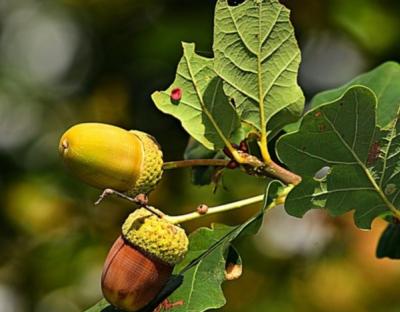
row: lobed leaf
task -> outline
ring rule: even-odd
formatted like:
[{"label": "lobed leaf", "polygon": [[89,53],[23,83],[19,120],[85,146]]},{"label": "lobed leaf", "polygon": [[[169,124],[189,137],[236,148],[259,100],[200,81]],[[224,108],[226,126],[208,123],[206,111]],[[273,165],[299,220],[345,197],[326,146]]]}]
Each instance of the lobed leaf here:
[{"label": "lobed leaf", "polygon": [[[202,57],[195,53],[195,44],[182,43],[183,49],[183,56],[178,66],[175,80],[167,90],[154,92],[152,98],[157,107],[163,112],[172,115],[180,120],[185,130],[195,139],[209,149],[216,150],[223,148],[235,130],[240,127],[238,116],[235,110],[224,93],[222,84],[222,80],[218,77],[213,68],[213,60],[208,58]],[[178,101],[171,96],[171,91],[178,88],[182,91],[182,96]]]},{"label": "lobed leaf", "polygon": [[371,89],[377,95],[377,125],[381,127],[385,127],[396,117],[398,108],[400,104],[400,64],[395,62],[390,61],[383,64],[370,71],[355,78],[344,86],[317,94],[311,101],[311,107],[314,108],[338,98],[350,87],[356,85],[363,85]]},{"label": "lobed leaf", "polygon": [[[303,118],[299,131],[285,135],[277,142],[277,147],[279,158],[294,171],[303,176],[303,181],[288,196],[285,203],[285,208],[289,214],[300,217],[306,212],[313,208],[325,207],[334,216],[340,215],[354,209],[355,222],[359,228],[369,229],[373,219],[383,213],[388,212],[397,214],[397,208],[400,203],[400,162],[398,156],[400,152],[400,127],[397,114],[394,121],[383,130],[376,126],[376,112],[377,98],[370,89],[362,86],[353,86],[346,91],[343,96],[330,103],[324,104],[308,112]],[[323,167],[330,167],[329,172],[325,178],[316,178],[315,174]]]}]

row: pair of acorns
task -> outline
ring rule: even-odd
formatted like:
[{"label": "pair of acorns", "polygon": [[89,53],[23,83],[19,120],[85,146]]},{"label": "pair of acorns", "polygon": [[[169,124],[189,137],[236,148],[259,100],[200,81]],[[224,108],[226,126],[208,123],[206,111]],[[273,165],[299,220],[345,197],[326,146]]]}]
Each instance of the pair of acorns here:
[{"label": "pair of acorns", "polygon": [[[112,305],[126,311],[137,311],[144,307],[160,292],[167,282],[175,265],[182,260],[188,250],[188,239],[183,229],[153,214],[144,208],[139,208],[129,215],[122,227],[122,232],[110,250],[105,262],[101,280],[103,295]],[[101,189],[110,188],[133,197],[139,194],[147,194],[154,188],[161,178],[163,170],[162,152],[156,140],[148,134],[138,131],[128,131],[118,127],[99,123],[85,123],[74,126],[65,132],[59,143],[59,152],[65,163],[72,173],[88,184]]]}]

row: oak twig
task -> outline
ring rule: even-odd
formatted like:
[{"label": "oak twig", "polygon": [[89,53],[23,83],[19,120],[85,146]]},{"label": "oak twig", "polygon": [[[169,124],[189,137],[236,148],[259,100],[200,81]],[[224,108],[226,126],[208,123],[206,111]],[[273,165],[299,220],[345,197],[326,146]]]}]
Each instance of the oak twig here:
[{"label": "oak twig", "polygon": [[109,189],[105,189],[99,197],[95,204],[96,205],[100,204],[106,197],[113,195],[115,195],[119,197],[134,203],[139,206],[146,209],[152,213],[160,218],[162,218],[166,215],[154,207],[148,205],[148,200],[147,195],[143,194],[139,194],[135,197],[131,197],[125,194],[115,190],[108,188]]}]

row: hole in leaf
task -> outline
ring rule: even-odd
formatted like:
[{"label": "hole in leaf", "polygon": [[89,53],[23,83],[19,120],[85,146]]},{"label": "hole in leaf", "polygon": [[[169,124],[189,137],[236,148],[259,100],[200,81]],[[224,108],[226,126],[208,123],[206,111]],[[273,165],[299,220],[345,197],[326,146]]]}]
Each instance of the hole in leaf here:
[{"label": "hole in leaf", "polygon": [[241,4],[247,0],[229,0],[227,1],[229,6],[237,6]]},{"label": "hole in leaf", "polygon": [[332,169],[328,166],[325,166],[323,167],[315,173],[314,178],[314,179],[318,180],[322,180],[326,178],[326,176],[330,173],[330,169]]}]

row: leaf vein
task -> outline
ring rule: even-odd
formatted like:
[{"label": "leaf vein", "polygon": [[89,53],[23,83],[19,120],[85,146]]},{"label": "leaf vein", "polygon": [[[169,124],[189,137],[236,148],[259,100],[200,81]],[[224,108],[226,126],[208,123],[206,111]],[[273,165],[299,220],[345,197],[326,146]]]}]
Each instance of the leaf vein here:
[{"label": "leaf vein", "polygon": [[229,7],[228,9],[229,13],[238,35],[242,41],[247,50],[253,54],[253,55],[257,56],[257,53],[251,49],[247,42],[242,35],[238,27],[237,22],[233,14],[232,15],[232,11]]},{"label": "leaf vein", "polygon": [[349,165],[353,165],[358,163],[356,162],[349,162],[339,161],[329,160],[323,157],[307,152],[298,148],[293,145],[286,143],[284,143],[288,146],[299,152],[304,154],[312,158],[314,158],[322,161],[328,164],[336,164]]},{"label": "leaf vein", "polygon": [[376,190],[374,188],[370,187],[356,187],[352,188],[338,189],[330,190],[313,194],[295,197],[291,197],[292,201],[294,199],[300,199],[313,198],[327,195],[335,193],[345,192],[354,191],[372,191],[376,192]]},{"label": "leaf vein", "polygon": [[[264,44],[268,39],[276,25],[276,21],[277,22],[280,15],[282,11],[283,6],[281,5],[280,5],[276,15],[273,20],[272,22],[271,20],[271,26],[268,31],[264,37],[260,42],[260,46],[264,45]],[[262,15],[260,13],[260,19],[259,23],[261,24],[261,17]]]},{"label": "leaf vein", "polygon": [[263,101],[265,97],[267,95],[274,85],[276,81],[281,75],[288,67],[296,58],[299,54],[299,52],[296,52],[286,65],[283,67],[273,79],[264,92],[262,99]]},{"label": "leaf vein", "polygon": [[261,59],[261,63],[263,63],[269,58],[276,52],[290,39],[291,39],[292,35],[294,34],[294,30],[288,33],[290,34],[275,47]]}]

